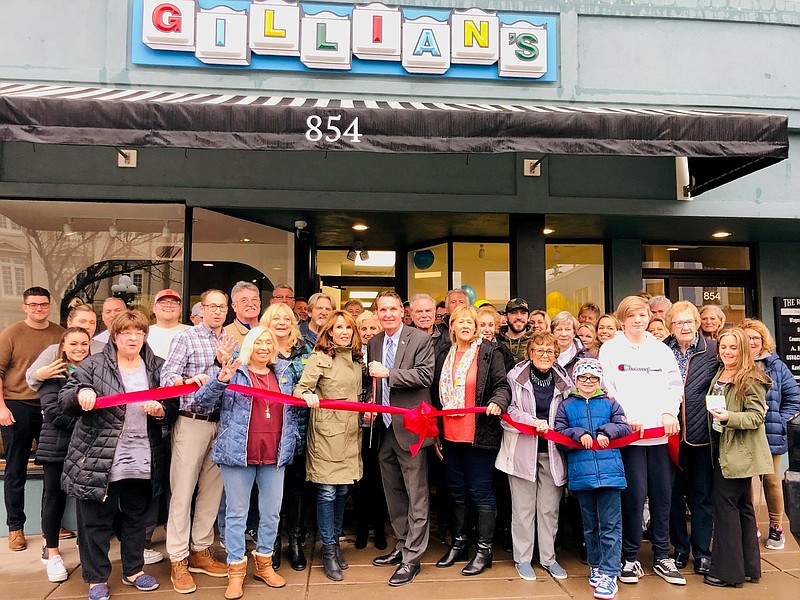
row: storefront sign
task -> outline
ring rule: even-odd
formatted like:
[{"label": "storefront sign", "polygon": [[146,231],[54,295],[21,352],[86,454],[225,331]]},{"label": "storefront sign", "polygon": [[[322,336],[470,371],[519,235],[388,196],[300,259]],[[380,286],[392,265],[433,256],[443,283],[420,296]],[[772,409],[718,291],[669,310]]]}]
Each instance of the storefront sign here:
[{"label": "storefront sign", "polygon": [[557,81],[556,40],[556,17],[552,15],[485,11],[481,9],[449,9],[389,6],[379,3],[353,5],[267,0],[133,0],[132,5],[132,61],[136,64],[177,67],[202,67],[210,65],[241,69],[284,71],[322,70],[375,75],[424,75],[476,79],[516,78],[549,82]]},{"label": "storefront sign", "polygon": [[779,356],[787,365],[797,381],[800,382],[800,298],[792,298],[774,297],[775,328],[777,351]]}]

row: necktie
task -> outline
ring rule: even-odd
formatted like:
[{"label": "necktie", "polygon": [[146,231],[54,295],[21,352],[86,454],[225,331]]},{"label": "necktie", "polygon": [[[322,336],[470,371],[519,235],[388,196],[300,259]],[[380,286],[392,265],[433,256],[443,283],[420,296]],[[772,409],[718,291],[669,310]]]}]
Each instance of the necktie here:
[{"label": "necktie", "polygon": [[[384,366],[390,369],[393,367],[395,356],[395,351],[394,342],[391,338],[387,338],[386,343],[386,351],[383,362]],[[382,380],[382,404],[386,406],[390,406],[390,400],[389,381],[387,377]],[[388,413],[382,413],[384,423],[387,428],[391,427],[392,415]]]}]

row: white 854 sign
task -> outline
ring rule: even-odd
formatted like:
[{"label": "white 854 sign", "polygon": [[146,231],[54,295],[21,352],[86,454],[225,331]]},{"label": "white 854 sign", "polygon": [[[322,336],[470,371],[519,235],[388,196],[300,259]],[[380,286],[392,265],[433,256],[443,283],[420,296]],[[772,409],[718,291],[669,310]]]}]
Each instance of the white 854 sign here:
[{"label": "white 854 sign", "polygon": [[358,116],[348,123],[342,121],[342,115],[331,115],[324,118],[318,115],[310,115],[306,121],[307,129],[305,133],[306,139],[312,142],[318,142],[323,140],[327,142],[334,143],[341,140],[347,143],[356,144],[360,142],[363,134],[359,133],[359,129]]}]

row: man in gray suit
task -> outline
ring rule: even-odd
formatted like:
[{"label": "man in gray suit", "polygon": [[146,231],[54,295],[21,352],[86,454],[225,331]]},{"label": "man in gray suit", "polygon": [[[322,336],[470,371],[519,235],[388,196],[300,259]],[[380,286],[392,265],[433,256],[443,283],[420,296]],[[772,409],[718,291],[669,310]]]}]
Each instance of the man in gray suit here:
[{"label": "man in gray suit", "polygon": [[[389,581],[389,586],[398,586],[410,583],[419,572],[421,558],[427,547],[429,536],[429,490],[427,478],[427,452],[423,450],[413,457],[409,449],[418,439],[403,427],[403,416],[382,414],[375,417],[379,439],[379,460],[390,519],[397,541],[396,547],[389,553],[374,559],[373,564],[377,566],[398,566]],[[403,301],[394,291],[384,291],[376,297],[377,316],[384,330],[368,342],[368,356],[376,358],[369,363],[369,374],[376,379],[373,399],[376,403],[414,409],[424,402],[430,403],[430,391],[435,365],[433,346],[430,335],[403,325]],[[422,446],[429,446],[434,442],[428,438]]]}]

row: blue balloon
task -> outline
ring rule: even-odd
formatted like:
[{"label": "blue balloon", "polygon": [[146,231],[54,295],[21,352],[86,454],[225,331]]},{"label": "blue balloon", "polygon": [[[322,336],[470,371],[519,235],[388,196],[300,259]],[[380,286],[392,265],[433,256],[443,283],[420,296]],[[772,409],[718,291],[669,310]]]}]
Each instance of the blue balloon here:
[{"label": "blue balloon", "polygon": [[476,290],[472,286],[468,285],[461,285],[461,289],[467,293],[469,304],[473,304],[477,297]]},{"label": "blue balloon", "polygon": [[429,268],[434,264],[435,258],[433,251],[429,249],[424,249],[426,250],[421,250],[414,253],[413,261],[416,268],[421,270],[425,270]]}]

